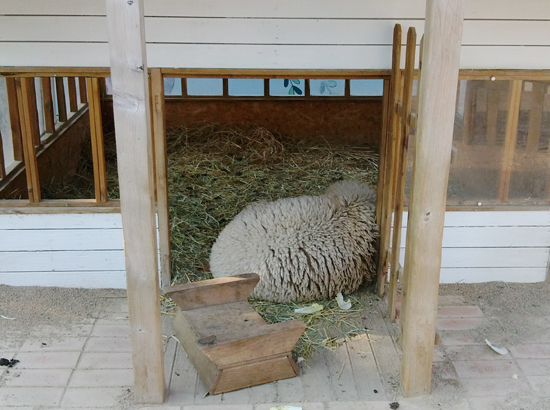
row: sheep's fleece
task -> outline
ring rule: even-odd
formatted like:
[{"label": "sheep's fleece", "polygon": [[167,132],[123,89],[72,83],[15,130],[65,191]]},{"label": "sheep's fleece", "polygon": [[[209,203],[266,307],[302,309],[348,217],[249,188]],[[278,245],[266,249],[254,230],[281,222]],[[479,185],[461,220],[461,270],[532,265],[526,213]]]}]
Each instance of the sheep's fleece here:
[{"label": "sheep's fleece", "polygon": [[257,273],[261,278],[251,297],[276,302],[305,301],[334,298],[339,291],[345,294],[353,292],[365,281],[371,281],[375,272],[373,257],[375,253],[374,242],[378,235],[378,229],[375,219],[376,193],[366,184],[351,179],[333,183],[321,196],[305,196],[253,203],[240,212],[223,230],[212,247],[210,258],[210,269],[215,278],[246,273]]}]

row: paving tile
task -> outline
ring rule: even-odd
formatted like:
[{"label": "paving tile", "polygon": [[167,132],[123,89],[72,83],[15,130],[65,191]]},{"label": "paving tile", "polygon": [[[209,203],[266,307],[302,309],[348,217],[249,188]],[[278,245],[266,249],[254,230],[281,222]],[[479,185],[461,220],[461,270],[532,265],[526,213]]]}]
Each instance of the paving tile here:
[{"label": "paving tile", "polygon": [[[324,403],[318,402],[307,402],[301,403],[297,402],[293,403],[283,402],[278,403],[266,404],[257,404],[254,409],[257,410],[268,410],[272,407],[288,405],[300,407],[304,410],[325,410]],[[184,406],[184,410],[188,410],[186,406]],[[224,406],[222,410],[226,409]],[[358,407],[355,408],[358,409]]]},{"label": "paving tile", "polygon": [[87,352],[96,352],[100,351],[105,352],[131,352],[131,346],[129,338],[122,338],[90,338],[86,344],[84,350]]},{"label": "paving tile", "polygon": [[125,317],[126,318],[118,319],[96,319],[95,324],[98,325],[128,325],[129,327],[129,319]]},{"label": "paving tile", "polygon": [[[326,402],[326,410],[361,410],[365,409],[372,410],[388,410],[389,408],[388,401],[365,401],[361,402]],[[323,406],[318,409],[323,410]],[[322,402],[318,404],[323,404]]]},{"label": "paving tile", "polygon": [[77,369],[132,369],[132,357],[130,352],[101,353],[87,352],[83,352],[77,365]]},{"label": "paving tile", "polygon": [[467,345],[479,344],[472,335],[464,332],[447,330],[447,331],[440,331],[441,339],[441,344],[446,346]]},{"label": "paving tile", "polygon": [[21,387],[25,386],[32,387],[63,387],[66,385],[73,370],[71,369],[20,369],[22,370],[11,371],[9,375],[5,375],[4,380],[5,386],[12,387]]},{"label": "paving tile", "polygon": [[103,387],[126,386],[133,386],[134,382],[133,373],[133,369],[104,369],[100,370],[75,370],[70,380],[68,387]]},{"label": "paving tile", "polygon": [[527,379],[530,384],[533,388],[534,390],[540,393],[544,393],[549,396],[550,396],[550,374],[546,374],[548,375],[540,376],[527,376]]},{"label": "paving tile", "polygon": [[512,347],[510,350],[515,358],[529,358],[550,359],[550,344],[524,344],[518,346]]},{"label": "paving tile", "polygon": [[91,337],[117,337],[130,338],[130,328],[128,323],[121,323],[119,324],[96,324],[92,331]]},{"label": "paving tile", "polygon": [[162,405],[161,406],[157,406],[139,407],[139,410],[182,410],[182,407],[180,406],[176,406],[168,405],[170,406]]},{"label": "paving tile", "polygon": [[116,406],[120,406],[120,398],[125,396],[128,388],[120,387],[100,387],[96,388],[68,388],[66,391],[61,404],[64,407],[83,407]]},{"label": "paving tile", "polygon": [[462,305],[466,303],[465,299],[463,295],[440,295],[438,301],[439,306],[450,306],[448,305],[455,306]]},{"label": "paving tile", "polygon": [[461,378],[461,383],[468,396],[498,396],[507,395],[511,393],[517,393],[530,390],[529,386],[525,380],[519,379],[515,379],[511,378],[496,378],[492,379],[480,378]]},{"label": "paving tile", "polygon": [[493,410],[503,408],[505,404],[505,399],[501,396],[486,396],[484,397],[469,397],[468,401],[472,410]]},{"label": "paving tile", "polygon": [[454,361],[461,360],[510,360],[510,355],[501,355],[495,352],[490,348],[484,344],[482,345],[471,345],[453,346],[449,346],[445,347],[447,357]]},{"label": "paving tile", "polygon": [[79,337],[77,338],[71,338],[55,339],[47,338],[36,340],[27,340],[23,345],[20,350],[21,352],[40,351],[81,351],[86,341],[86,337]]},{"label": "paving tile", "polygon": [[254,408],[253,404],[236,405],[232,405],[226,404],[224,405],[220,404],[215,405],[184,405],[182,409],[185,410],[253,410]]},{"label": "paving tile", "polygon": [[42,387],[2,387],[0,390],[0,405],[7,406],[13,405],[16,406],[30,406],[34,405],[51,406],[59,405],[64,388]]},{"label": "paving tile", "polygon": [[35,328],[32,333],[30,339],[39,340],[45,338],[70,337],[74,338],[81,337],[87,337],[91,332],[93,325],[93,320],[88,323],[78,324],[65,327],[66,326],[44,325],[40,325]]},{"label": "paving tile", "polygon": [[458,317],[443,317],[437,319],[437,330],[464,330],[475,329],[481,326],[483,322],[483,318],[479,317],[468,317],[464,318]]},{"label": "paving tile", "polygon": [[24,342],[24,340],[21,340],[19,334],[3,333],[2,336],[3,339],[0,339],[0,352],[8,351],[17,351]]},{"label": "paving tile", "polygon": [[443,317],[483,317],[484,315],[480,308],[477,306],[440,306],[438,309],[438,317],[442,318]]},{"label": "paving tile", "polygon": [[478,377],[483,378],[502,378],[511,377],[515,374],[519,374],[519,368],[510,360],[506,361],[502,360],[479,360],[475,361],[458,361],[452,362],[457,373],[460,378],[474,378]]},{"label": "paving tile", "polygon": [[523,371],[525,375],[530,376],[550,376],[550,359],[516,359],[519,366]]},{"label": "paving tile", "polygon": [[69,368],[75,368],[81,352],[21,352],[16,355],[16,358],[21,362],[16,364],[16,368],[37,368],[46,369]]},{"label": "paving tile", "polygon": [[434,351],[433,360],[434,362],[438,362],[446,360],[445,357],[445,355],[442,349],[438,346],[434,346]]}]

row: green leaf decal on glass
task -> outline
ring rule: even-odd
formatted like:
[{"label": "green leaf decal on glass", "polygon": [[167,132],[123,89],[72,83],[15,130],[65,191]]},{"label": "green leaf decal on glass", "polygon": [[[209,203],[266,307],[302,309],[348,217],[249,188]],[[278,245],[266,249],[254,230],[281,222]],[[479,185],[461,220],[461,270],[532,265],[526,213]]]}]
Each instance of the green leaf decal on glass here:
[{"label": "green leaf decal on glass", "polygon": [[294,87],[291,87],[289,90],[289,95],[294,95]]},{"label": "green leaf decal on glass", "polygon": [[323,94],[325,92],[325,88],[326,88],[324,83],[322,83],[320,87],[320,94]]},{"label": "green leaf decal on glass", "polygon": [[294,79],[290,80],[295,84],[300,84],[300,80]]},{"label": "green leaf decal on glass", "polygon": [[284,87],[288,87],[289,85],[289,81],[288,79],[284,79]]},{"label": "green leaf decal on glass", "polygon": [[302,90],[299,88],[294,86],[291,88],[293,88],[295,93],[299,95],[302,95]]},{"label": "green leaf decal on glass", "polygon": [[333,88],[337,86],[337,82],[333,80],[328,80],[327,82],[326,80],[326,85],[329,87]]}]

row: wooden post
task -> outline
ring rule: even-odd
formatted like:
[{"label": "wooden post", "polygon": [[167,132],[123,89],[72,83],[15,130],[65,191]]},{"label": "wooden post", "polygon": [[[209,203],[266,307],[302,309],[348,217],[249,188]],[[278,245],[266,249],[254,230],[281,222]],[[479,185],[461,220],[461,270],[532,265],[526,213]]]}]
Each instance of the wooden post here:
[{"label": "wooden post", "polygon": [[154,172],[153,167],[149,92],[145,44],[143,0],[106,0],[107,21],[109,38],[115,126],[118,160],[118,169],[126,265],[127,285],[135,390],[135,403],[158,404],[163,403],[165,390],[159,290],[154,192]]},{"label": "wooden post", "polygon": [[391,321],[395,321],[396,317],[396,311],[395,307],[396,303],[398,283],[402,225],[405,190],[407,164],[408,144],[410,128],[409,124],[411,111],[412,89],[413,85],[416,43],[416,32],[414,27],[410,27],[407,34],[406,59],[404,76],[403,99],[403,122],[400,134],[397,141],[396,148],[396,158],[397,162],[396,177],[396,185],[394,209],[393,230],[391,259],[390,263],[391,269],[391,274],[388,299],[388,308]]},{"label": "wooden post", "polygon": [[42,86],[44,107],[45,127],[45,131],[52,134],[55,130],[55,119],[53,101],[52,96],[51,81],[51,77],[42,77]]},{"label": "wooden post", "polygon": [[[381,224],[384,188],[385,166],[387,159],[387,150],[389,134],[388,135],[389,108],[390,80],[385,79],[383,85],[383,116],[381,140],[380,144],[378,165],[377,186],[376,217],[376,221],[379,227]],[[378,253],[380,256],[380,241],[378,241]]]},{"label": "wooden post", "polygon": [[92,151],[94,176],[95,198],[96,202],[108,202],[108,196],[105,158],[104,149],[104,138],[102,122],[100,94],[100,90],[98,78],[86,78],[87,88],[89,94],[88,98]]},{"label": "wooden post", "polygon": [[86,104],[87,103],[86,82],[86,78],[84,77],[80,77],[78,78],[79,86],[80,101],[82,104]]},{"label": "wooden post", "polygon": [[16,79],[12,77],[6,77],[6,84],[8,101],[10,121],[12,136],[14,159],[17,161],[23,161],[23,149],[21,129],[19,111],[19,107],[16,83]]},{"label": "wooden post", "polygon": [[383,170],[379,168],[379,172],[384,172],[383,183],[383,191],[380,224],[380,247],[377,274],[377,288],[378,294],[381,298],[384,293],[384,286],[386,282],[387,272],[387,266],[389,242],[391,229],[391,221],[393,206],[395,151],[395,147],[399,126],[396,109],[400,94],[401,86],[400,62],[402,34],[400,25],[396,24],[394,28],[392,63],[392,77],[390,88],[389,110],[388,121],[388,130],[389,134],[387,140],[385,165]]},{"label": "wooden post", "polygon": [[56,88],[56,92],[58,112],[58,116],[59,122],[66,122],[67,120],[66,100],[65,97],[63,77],[56,77],[55,80]]},{"label": "wooden post", "polygon": [[70,112],[75,112],[78,110],[78,106],[76,88],[76,79],[73,77],[69,77],[67,78],[68,82],[68,86],[69,104],[69,108]]},{"label": "wooden post", "polygon": [[171,259],[170,238],[170,228],[168,198],[167,173],[167,153],[166,140],[165,117],[165,107],[163,77],[160,69],[152,69],[151,74],[152,89],[153,113],[153,140],[155,156],[155,172],[157,191],[157,210],[159,237],[160,263],[161,273],[161,286],[170,286],[171,282],[171,270],[170,263]]},{"label": "wooden post", "polygon": [[404,397],[428,394],[430,390],[437,314],[440,268],[447,188],[450,166],[454,121],[456,91],[458,76],[465,0],[427,0],[422,63],[422,74],[419,85],[419,105],[414,168],[409,207],[405,269],[408,273],[404,291],[407,295],[405,309],[402,346],[403,350],[401,376]]}]

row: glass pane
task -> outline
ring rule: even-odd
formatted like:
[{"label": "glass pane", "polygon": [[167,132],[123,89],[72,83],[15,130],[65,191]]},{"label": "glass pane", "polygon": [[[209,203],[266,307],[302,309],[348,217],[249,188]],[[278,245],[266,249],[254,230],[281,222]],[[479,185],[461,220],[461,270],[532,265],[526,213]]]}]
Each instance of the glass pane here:
[{"label": "glass pane", "polygon": [[345,96],[345,80],[338,80],[310,79],[310,95],[315,96],[331,96],[329,95],[338,96]]},{"label": "glass pane", "polygon": [[353,96],[383,96],[383,79],[375,79],[355,80],[351,79],[350,82],[350,94]]},{"label": "glass pane", "polygon": [[223,95],[223,83],[222,79],[212,78],[187,78],[187,95]]},{"label": "glass pane", "polygon": [[270,95],[275,96],[304,96],[304,79],[270,79]]},{"label": "glass pane", "polygon": [[182,95],[181,79],[179,78],[171,78],[167,77],[165,78],[164,79],[164,92],[166,96],[173,95]]},{"label": "glass pane", "polygon": [[264,79],[228,79],[228,91],[229,95],[242,96],[264,96]]}]

